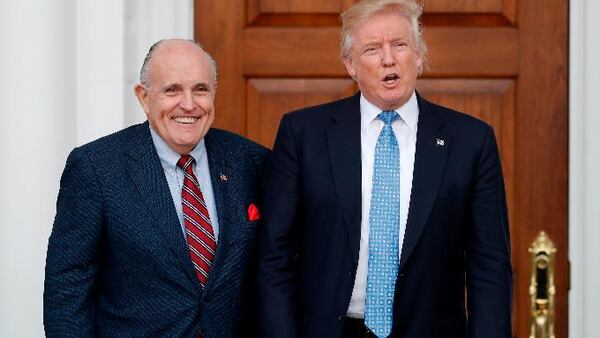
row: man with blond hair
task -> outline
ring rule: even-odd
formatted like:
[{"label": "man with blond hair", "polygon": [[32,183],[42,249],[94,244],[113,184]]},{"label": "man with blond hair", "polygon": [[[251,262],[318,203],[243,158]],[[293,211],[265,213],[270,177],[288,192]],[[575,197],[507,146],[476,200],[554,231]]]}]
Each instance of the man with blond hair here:
[{"label": "man with blond hair", "polygon": [[426,65],[426,47],[419,28],[420,6],[413,0],[363,0],[342,14],[341,57],[349,75],[357,82],[360,92],[349,98],[289,113],[282,118],[273,152],[273,161],[267,177],[264,200],[264,223],[260,230],[259,292],[261,337],[350,337],[450,338],[455,337],[506,338],[511,336],[511,304],[512,292],[509,229],[502,171],[495,136],[490,126],[474,118],[427,101],[416,92],[416,79]]}]

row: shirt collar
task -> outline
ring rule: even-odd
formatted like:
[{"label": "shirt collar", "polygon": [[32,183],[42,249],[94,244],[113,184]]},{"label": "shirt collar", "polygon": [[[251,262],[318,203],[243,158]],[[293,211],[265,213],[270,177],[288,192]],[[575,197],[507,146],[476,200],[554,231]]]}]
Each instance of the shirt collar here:
[{"label": "shirt collar", "polygon": [[[164,169],[175,171],[177,167],[177,163],[182,155],[170,148],[168,145],[156,131],[150,125],[150,131],[152,139],[162,165]],[[200,160],[202,156],[206,153],[204,141],[203,137],[189,154],[195,159],[197,165]]]},{"label": "shirt collar", "polygon": [[[418,104],[416,96],[416,92],[413,91],[412,95],[404,105],[395,110],[399,114],[401,119],[414,131],[416,131],[419,111]],[[377,117],[382,110],[367,100],[361,92],[360,100],[361,122],[361,129],[365,130]]]}]

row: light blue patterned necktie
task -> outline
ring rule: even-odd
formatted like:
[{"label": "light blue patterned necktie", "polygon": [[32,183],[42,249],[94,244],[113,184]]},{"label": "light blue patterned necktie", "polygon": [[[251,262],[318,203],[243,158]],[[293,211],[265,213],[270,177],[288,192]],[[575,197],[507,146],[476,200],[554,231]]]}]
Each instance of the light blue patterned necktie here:
[{"label": "light blue patterned necktie", "polygon": [[392,128],[392,123],[400,116],[394,111],[384,111],[377,116],[384,122],[384,126],[379,135],[375,149],[370,212],[369,222],[370,226],[369,235],[369,250],[365,318],[366,325],[377,337],[387,337],[391,332],[393,317],[392,310],[395,282],[397,277],[399,262],[399,230],[400,208],[400,158],[398,143]]}]

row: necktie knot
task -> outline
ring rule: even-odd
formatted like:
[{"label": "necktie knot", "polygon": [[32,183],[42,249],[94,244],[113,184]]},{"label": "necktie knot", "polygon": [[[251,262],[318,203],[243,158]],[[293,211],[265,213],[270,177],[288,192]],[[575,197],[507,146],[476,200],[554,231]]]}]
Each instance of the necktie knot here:
[{"label": "necktie knot", "polygon": [[181,168],[185,171],[195,160],[194,159],[191,155],[182,155],[178,161],[177,164],[177,166]]},{"label": "necktie knot", "polygon": [[388,126],[392,124],[395,120],[399,118],[399,114],[395,111],[382,111],[378,116],[379,119],[383,121],[386,126]]}]

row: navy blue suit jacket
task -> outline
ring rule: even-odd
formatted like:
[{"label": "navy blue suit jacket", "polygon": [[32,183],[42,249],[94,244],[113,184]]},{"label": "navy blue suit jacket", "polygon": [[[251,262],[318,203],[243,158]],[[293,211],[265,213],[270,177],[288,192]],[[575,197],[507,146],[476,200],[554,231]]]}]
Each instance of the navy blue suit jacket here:
[{"label": "navy blue suit jacket", "polygon": [[[504,186],[496,140],[492,128],[479,120],[434,104],[418,96],[419,116],[412,189],[408,217],[395,293],[392,337],[414,338],[453,337],[507,338],[511,336],[511,305],[512,291],[509,234]],[[283,117],[273,151],[272,165],[266,180],[264,203],[264,223],[259,232],[259,300],[262,337],[340,337],[346,312],[351,298],[358,261],[361,223],[361,142],[359,94],[342,100],[290,113]]]},{"label": "navy blue suit jacket", "polygon": [[166,179],[146,123],[128,128],[75,149],[69,155],[62,178],[57,203],[57,212],[48,248],[44,296],[44,324],[47,337],[195,337],[201,333],[205,338],[246,336],[240,332],[243,320],[247,318],[244,289],[255,251],[257,222],[248,220],[247,207],[252,203],[258,204],[260,186],[269,153],[267,149],[236,135],[218,129],[210,129],[205,140],[220,229],[216,254],[205,290],[201,288],[194,271]]}]

